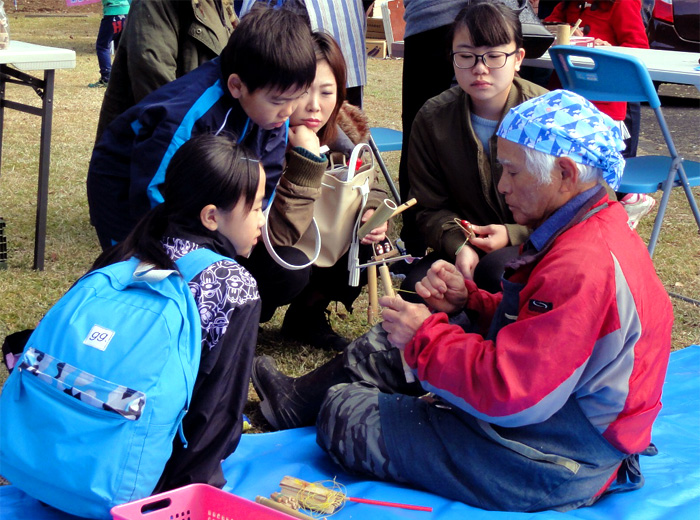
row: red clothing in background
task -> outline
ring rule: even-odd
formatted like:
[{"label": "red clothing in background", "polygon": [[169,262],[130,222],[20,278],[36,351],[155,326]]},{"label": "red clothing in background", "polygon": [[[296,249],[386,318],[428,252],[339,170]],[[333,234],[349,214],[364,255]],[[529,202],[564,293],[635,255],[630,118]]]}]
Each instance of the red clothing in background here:
[{"label": "red clothing in background", "polygon": [[[579,27],[585,35],[604,40],[614,46],[619,46],[639,48],[649,48],[648,40],[645,31],[641,15],[641,0],[596,1],[588,2],[567,1],[559,3],[545,20],[547,22],[560,22],[575,25],[578,19],[582,20]],[[625,120],[626,103],[612,102],[595,102],[596,107],[616,120]]]}]

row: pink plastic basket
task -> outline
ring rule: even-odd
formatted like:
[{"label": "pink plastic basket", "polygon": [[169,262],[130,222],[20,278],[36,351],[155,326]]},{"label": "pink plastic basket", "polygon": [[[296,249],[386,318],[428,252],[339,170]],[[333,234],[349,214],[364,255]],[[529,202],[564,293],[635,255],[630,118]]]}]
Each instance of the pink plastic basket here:
[{"label": "pink plastic basket", "polygon": [[114,520],[289,520],[293,517],[205,484],[194,484],[139,500],[113,507],[111,513]]}]

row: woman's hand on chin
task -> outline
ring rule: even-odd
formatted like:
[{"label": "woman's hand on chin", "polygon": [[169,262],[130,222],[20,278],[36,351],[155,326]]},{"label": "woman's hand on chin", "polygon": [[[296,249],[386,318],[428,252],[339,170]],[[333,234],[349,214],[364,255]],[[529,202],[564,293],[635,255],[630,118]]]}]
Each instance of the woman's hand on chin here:
[{"label": "woman's hand on chin", "polygon": [[320,156],[320,142],[318,137],[314,131],[303,125],[290,127],[289,132],[288,139],[290,147],[301,147],[318,156]]}]

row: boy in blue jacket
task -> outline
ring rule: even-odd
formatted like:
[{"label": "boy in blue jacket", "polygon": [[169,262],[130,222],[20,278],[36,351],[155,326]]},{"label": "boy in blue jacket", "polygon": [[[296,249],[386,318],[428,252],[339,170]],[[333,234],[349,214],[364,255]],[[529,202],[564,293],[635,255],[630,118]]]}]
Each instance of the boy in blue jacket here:
[{"label": "boy in blue jacket", "polygon": [[192,136],[204,133],[222,133],[249,147],[260,157],[266,174],[265,206],[281,176],[287,142],[287,120],[314,79],[316,66],[311,30],[303,18],[285,10],[258,9],[245,16],[219,57],[155,91],[112,122],[94,148],[87,177],[87,192],[91,218],[103,250],[123,240],[143,214],[164,200],[158,188],[163,182],[166,168],[175,151]]}]

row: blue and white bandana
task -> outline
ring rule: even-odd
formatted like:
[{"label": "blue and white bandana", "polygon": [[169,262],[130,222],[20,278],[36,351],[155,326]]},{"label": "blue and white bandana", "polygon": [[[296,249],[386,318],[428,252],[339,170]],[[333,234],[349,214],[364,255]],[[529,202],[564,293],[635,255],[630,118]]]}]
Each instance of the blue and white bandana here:
[{"label": "blue and white bandana", "polygon": [[572,92],[564,90],[556,90],[529,100],[511,109],[500,124],[497,135],[512,142],[552,155],[562,157],[566,156],[578,163],[600,168],[603,172],[604,179],[614,189],[618,189],[626,161],[619,152],[625,148],[619,128],[611,118],[597,109],[591,102]]}]

